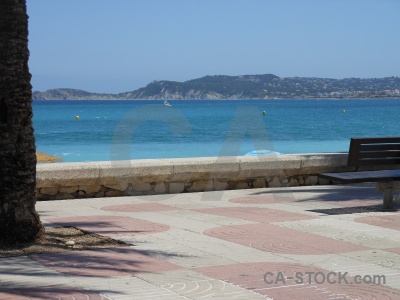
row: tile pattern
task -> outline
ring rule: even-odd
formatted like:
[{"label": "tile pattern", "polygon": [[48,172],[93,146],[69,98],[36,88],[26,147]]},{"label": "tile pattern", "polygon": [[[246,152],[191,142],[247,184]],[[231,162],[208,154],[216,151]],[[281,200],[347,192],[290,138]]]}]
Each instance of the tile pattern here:
[{"label": "tile pattern", "polygon": [[212,214],[241,219],[251,221],[264,223],[267,222],[278,222],[282,221],[303,220],[307,220],[312,219],[317,217],[304,214],[294,213],[273,209],[254,207],[221,207],[217,208],[212,208],[196,209],[195,211],[208,214]]},{"label": "tile pattern", "polygon": [[49,222],[61,226],[74,226],[98,234],[113,237],[121,235],[135,235],[156,233],[168,230],[171,228],[167,225],[136,219],[127,217],[110,215],[99,215],[97,216],[67,217],[63,218],[51,218],[46,220]]},{"label": "tile pattern", "polygon": [[0,291],[0,299],[28,299],[32,300],[55,299],[64,299],[87,300],[104,300],[109,299],[104,296],[92,291],[72,287],[58,286],[44,286],[40,287],[26,287],[15,289],[10,288],[6,290]]},{"label": "tile pattern", "polygon": [[100,208],[105,211],[126,212],[154,212],[161,211],[176,210],[176,208],[167,205],[156,203],[145,203],[141,204],[137,204],[119,205],[107,206]]},{"label": "tile pattern", "polygon": [[70,275],[110,277],[115,276],[131,276],[137,273],[144,272],[158,272],[170,270],[179,269],[180,267],[172,264],[164,260],[151,256],[147,253],[135,250],[129,247],[118,248],[91,250],[72,252],[68,252],[43,255],[35,255],[31,256],[32,259],[57,272]]},{"label": "tile pattern", "polygon": [[[323,214],[317,209],[346,209],[356,207],[372,207],[381,204],[381,197],[368,186],[357,185],[258,189],[169,195],[51,201],[38,203],[37,208],[46,226],[73,226],[124,241],[131,246],[109,249],[101,249],[0,259],[0,299],[209,299],[400,299],[400,212],[392,211],[360,210],[350,214]],[[375,280],[373,284],[355,282],[356,278]],[[346,282],[333,282],[342,273],[346,274]]]},{"label": "tile pattern", "polygon": [[364,250],[364,247],[320,236],[310,233],[299,232],[291,229],[285,228],[270,224],[253,224],[249,225],[229,226],[215,228],[204,231],[205,234],[222,239],[258,249],[264,251],[289,254],[309,254],[316,255],[330,253],[340,253],[344,252]]}]

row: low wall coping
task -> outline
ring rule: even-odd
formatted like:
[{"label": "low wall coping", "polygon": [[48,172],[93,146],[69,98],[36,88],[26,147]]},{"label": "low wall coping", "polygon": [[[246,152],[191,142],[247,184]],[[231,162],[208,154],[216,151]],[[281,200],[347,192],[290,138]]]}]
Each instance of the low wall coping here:
[{"label": "low wall coping", "polygon": [[281,174],[288,176],[292,174],[310,174],[314,173],[341,170],[346,168],[347,162],[347,153],[308,153],[306,154],[296,154],[253,156],[200,157],[190,158],[149,159],[117,161],[77,162],[47,163],[37,165],[37,187],[71,186],[78,185],[95,185],[119,183],[123,180],[135,178],[143,182],[155,182],[160,181],[171,182],[203,180],[226,178],[246,178]]}]

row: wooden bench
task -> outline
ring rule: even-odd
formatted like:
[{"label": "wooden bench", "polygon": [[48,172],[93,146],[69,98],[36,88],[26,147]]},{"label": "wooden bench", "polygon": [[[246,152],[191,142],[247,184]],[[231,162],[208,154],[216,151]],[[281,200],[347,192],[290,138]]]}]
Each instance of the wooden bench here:
[{"label": "wooden bench", "polygon": [[[351,138],[347,166],[355,168],[355,172],[324,173],[318,174],[319,177],[330,180],[334,182],[347,183],[375,182],[378,191],[383,192],[383,203],[385,208],[393,208],[400,199],[400,195],[395,201],[393,198],[393,193],[396,189],[400,189],[400,137],[381,137],[377,138]],[[373,168],[375,170],[364,170]],[[361,167],[363,170],[358,171]]]}]

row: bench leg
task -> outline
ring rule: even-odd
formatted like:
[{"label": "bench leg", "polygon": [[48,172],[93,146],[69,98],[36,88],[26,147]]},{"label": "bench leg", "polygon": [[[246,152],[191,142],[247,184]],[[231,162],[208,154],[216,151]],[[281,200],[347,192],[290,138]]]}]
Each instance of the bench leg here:
[{"label": "bench leg", "polygon": [[383,202],[385,210],[386,209],[391,209],[393,208],[395,203],[394,204],[393,197],[393,188],[391,187],[386,187],[384,190],[384,197]]},{"label": "bench leg", "polygon": [[400,181],[395,181],[397,182],[377,182],[376,185],[376,190],[379,192],[383,192],[383,204],[385,209],[393,209],[396,205],[396,204],[400,202],[400,194],[395,200],[393,194],[396,189],[397,192],[400,188]]}]

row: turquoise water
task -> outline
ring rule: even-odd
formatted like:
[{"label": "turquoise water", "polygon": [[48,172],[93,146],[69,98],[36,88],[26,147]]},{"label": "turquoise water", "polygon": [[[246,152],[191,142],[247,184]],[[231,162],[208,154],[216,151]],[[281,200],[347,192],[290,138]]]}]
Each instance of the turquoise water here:
[{"label": "turquoise water", "polygon": [[[269,150],[287,154],[294,153],[327,152],[347,151],[350,137],[383,136],[398,136],[400,132],[399,114],[400,110],[400,100],[258,100],[256,101],[169,101],[173,107],[164,106],[161,101],[33,101],[35,132],[37,151],[59,156],[65,161],[97,161],[115,159],[131,159],[243,155],[254,150]],[[79,115],[79,120],[74,119]]]}]

